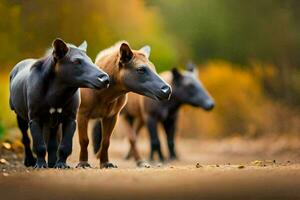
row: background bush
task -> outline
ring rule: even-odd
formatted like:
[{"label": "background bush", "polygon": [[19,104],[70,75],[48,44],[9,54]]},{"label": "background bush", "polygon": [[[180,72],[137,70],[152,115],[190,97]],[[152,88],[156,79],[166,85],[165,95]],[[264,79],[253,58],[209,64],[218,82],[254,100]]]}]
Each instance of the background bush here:
[{"label": "background bush", "polygon": [[200,76],[216,101],[217,106],[213,112],[207,113],[194,108],[186,107],[182,110],[182,116],[179,124],[181,136],[216,136],[247,135],[256,136],[264,134],[293,134],[299,132],[300,100],[300,18],[300,0],[255,0],[251,1],[229,0],[135,0],[122,1],[118,0],[75,0],[32,0],[28,1],[14,0],[0,0],[0,123],[2,133],[16,126],[15,117],[8,107],[8,74],[12,67],[22,59],[30,57],[42,57],[54,38],[60,37],[77,45],[86,39],[88,43],[88,53],[93,59],[100,50],[109,46],[120,40],[127,40],[135,50],[148,43],[152,48],[151,59],[159,71],[165,71],[175,66],[182,67],[189,60],[195,61],[200,67]]}]

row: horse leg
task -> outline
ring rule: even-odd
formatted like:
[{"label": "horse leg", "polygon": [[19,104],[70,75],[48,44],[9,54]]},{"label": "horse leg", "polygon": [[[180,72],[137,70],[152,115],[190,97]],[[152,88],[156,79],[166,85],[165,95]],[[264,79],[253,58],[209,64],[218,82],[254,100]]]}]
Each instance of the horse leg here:
[{"label": "horse leg", "polygon": [[177,158],[177,156],[175,150],[175,145],[174,141],[176,126],[176,118],[170,118],[163,122],[163,127],[164,125],[165,132],[167,136],[167,140],[169,152],[170,160],[176,160]]},{"label": "horse leg", "polygon": [[142,159],[136,145],[137,141],[137,137],[139,132],[143,126],[144,125],[143,123],[140,119],[136,119],[133,123],[133,124],[131,127],[128,123],[128,128],[127,126],[128,131],[127,131],[130,144],[130,149],[128,154],[126,158],[131,158],[129,157],[133,156],[135,160],[138,167],[142,167],[149,168],[150,166],[146,161],[142,160]]},{"label": "horse leg", "polygon": [[99,155],[100,161],[100,168],[117,168],[117,166],[109,162],[108,153],[108,151],[110,143],[110,138],[111,136],[117,121],[118,115],[118,114],[111,117],[102,119],[103,131],[102,135],[101,144]]},{"label": "horse leg", "polygon": [[164,158],[162,153],[159,139],[157,129],[157,120],[155,118],[149,117],[147,121],[147,127],[150,134],[151,146],[150,160],[153,161],[154,159],[154,153],[157,152],[159,156],[160,161],[164,162]]},{"label": "horse leg", "polygon": [[71,154],[72,150],[72,146],[73,138],[76,128],[76,120],[72,118],[67,118],[63,120],[62,127],[62,136],[60,144],[58,148],[58,158],[57,162],[55,166],[57,168],[70,168],[66,163],[66,161],[69,155]]},{"label": "horse leg", "polygon": [[25,150],[25,154],[24,165],[27,167],[31,167],[35,166],[36,162],[36,158],[33,156],[30,144],[31,142],[28,133],[28,123],[19,116],[17,116],[17,122],[20,129],[22,133],[22,142],[24,146]]},{"label": "horse leg", "polygon": [[47,168],[47,164],[45,159],[46,151],[46,146],[43,134],[42,128],[42,124],[39,119],[31,119],[29,123],[29,127],[32,135],[33,140],[33,144],[34,150],[37,156],[37,160],[35,166],[33,167],[38,168]]},{"label": "horse leg", "polygon": [[77,166],[75,167],[80,168],[82,168],[91,167],[89,163],[88,162],[88,146],[89,142],[88,133],[88,126],[89,118],[86,116],[85,116],[78,114],[77,120],[78,122],[78,132],[80,145],[81,149],[80,150],[79,162]]},{"label": "horse leg", "polygon": [[55,165],[57,161],[57,157],[58,143],[58,130],[59,126],[52,128],[50,128],[50,132],[49,134],[47,150],[48,150],[48,166],[49,168],[53,168]]}]

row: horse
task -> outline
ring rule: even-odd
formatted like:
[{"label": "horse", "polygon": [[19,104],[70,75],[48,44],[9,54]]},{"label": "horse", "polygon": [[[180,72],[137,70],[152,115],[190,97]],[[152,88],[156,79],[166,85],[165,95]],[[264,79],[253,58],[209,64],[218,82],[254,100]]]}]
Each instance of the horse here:
[{"label": "horse", "polygon": [[[122,112],[122,115],[125,119],[125,125],[131,147],[125,159],[129,159],[133,156],[136,162],[137,166],[142,167],[149,166],[146,161],[142,160],[136,146],[136,137],[142,127],[146,125],[150,135],[151,145],[150,161],[154,160],[154,154],[157,153],[161,161],[164,161],[165,159],[162,153],[157,129],[158,123],[162,124],[166,134],[169,153],[169,158],[172,160],[177,159],[177,155],[175,151],[175,146],[174,141],[176,130],[176,124],[178,116],[178,113],[182,105],[190,105],[196,107],[202,108],[208,111],[214,108],[214,101],[201,82],[198,78],[198,73],[194,65],[189,64],[184,72],[180,72],[178,69],[174,68],[170,71],[162,73],[161,75],[172,87],[172,95],[169,101],[163,101],[157,102],[139,95],[131,94],[128,97],[128,101]],[[99,127],[95,126],[95,130],[99,129]]]},{"label": "horse", "polygon": [[[107,87],[109,83],[109,76],[104,72],[96,67],[90,58],[86,55],[87,43],[83,42],[79,47],[65,43],[62,39],[56,38],[52,44],[53,48],[49,50],[45,57],[38,59],[25,59],[15,65],[10,74],[10,108],[16,113],[18,125],[22,133],[22,139],[25,149],[25,154],[24,165],[28,167],[41,168],[53,167],[58,168],[70,168],[65,162],[72,151],[72,140],[76,127],[76,116],[80,101],[79,87],[83,87],[97,89],[102,89]],[[34,150],[37,158],[33,154],[30,145],[31,141],[27,132],[29,127],[32,137]],[[58,132],[60,125],[62,134],[60,143],[58,148]],[[48,165],[45,157],[48,151]]]},{"label": "horse", "polygon": [[117,166],[109,161],[108,151],[110,143],[110,138],[117,122],[118,117],[127,100],[127,92],[134,92],[151,98],[157,100],[162,100],[169,99],[171,92],[171,87],[156,73],[154,64],[149,61],[150,51],[151,50],[149,46],[145,46],[138,50],[132,50],[127,42],[123,41],[117,43],[111,47],[100,52],[97,57],[95,63],[102,69],[109,74],[111,81],[109,88],[99,91],[88,89],[81,89],[81,103],[78,114],[78,130],[81,149],[77,167],[85,168],[91,166],[88,162],[88,152],[87,148],[89,141],[87,132],[88,128],[88,123],[90,119],[100,119],[98,122],[100,128],[94,135],[94,151],[100,160],[100,168],[116,168]]}]

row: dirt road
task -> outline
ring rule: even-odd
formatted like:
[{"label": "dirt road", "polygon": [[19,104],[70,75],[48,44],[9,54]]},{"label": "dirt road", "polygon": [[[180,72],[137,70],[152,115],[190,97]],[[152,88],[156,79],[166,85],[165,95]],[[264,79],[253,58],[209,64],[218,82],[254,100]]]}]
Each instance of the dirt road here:
[{"label": "dirt road", "polygon": [[[123,161],[128,144],[123,140],[113,140],[110,149],[111,161],[118,165],[119,169],[102,170],[98,169],[98,161],[90,153],[91,163],[94,168],[85,170],[81,169],[60,170],[52,169],[40,170],[26,169],[21,165],[19,157],[2,151],[2,158],[6,159],[8,163],[0,165],[1,169],[0,180],[0,199],[20,199],[24,200],[47,199],[136,199],[149,199],[153,200],[160,199],[250,199],[300,199],[300,158],[297,145],[290,143],[287,151],[277,146],[286,145],[283,141],[274,142],[272,148],[263,142],[251,142],[244,140],[231,139],[223,141],[206,141],[184,140],[179,141],[178,149],[181,157],[180,161],[161,165],[156,163],[149,169],[137,169],[133,161]],[[69,161],[73,167],[77,164],[78,149],[76,147]],[[147,144],[145,140],[140,145],[144,156],[147,155]],[[198,168],[195,163],[199,163]]]}]

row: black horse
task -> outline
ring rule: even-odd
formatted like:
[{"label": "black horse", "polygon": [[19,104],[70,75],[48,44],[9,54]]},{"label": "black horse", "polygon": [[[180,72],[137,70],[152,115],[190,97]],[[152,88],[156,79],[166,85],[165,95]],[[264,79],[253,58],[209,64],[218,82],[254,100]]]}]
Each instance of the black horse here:
[{"label": "black horse", "polygon": [[[72,140],[76,127],[76,116],[80,101],[80,94],[78,88],[83,87],[98,89],[108,87],[109,81],[108,75],[97,67],[86,54],[87,43],[83,42],[79,47],[66,43],[60,39],[55,39],[52,45],[53,49],[49,50],[45,57],[37,60],[33,59],[27,59],[20,62],[14,67],[10,74],[10,107],[17,115],[17,119],[18,125],[22,133],[22,141],[25,147],[25,166],[33,166],[36,168],[54,167],[59,168],[70,168],[66,163],[67,157],[72,153]],[[36,153],[37,159],[33,156],[30,145],[30,139],[27,132],[29,127],[33,141],[33,149]],[[62,132],[58,148],[58,129],[61,127]],[[48,166],[45,159],[46,152],[48,152]]]},{"label": "black horse", "polygon": [[[167,140],[170,158],[172,160],[177,158],[174,145],[174,138],[176,130],[176,123],[180,107],[185,104],[209,110],[213,109],[214,105],[214,101],[206,90],[202,83],[197,77],[193,64],[189,64],[186,71],[181,72],[175,68],[169,71],[160,74],[172,87],[172,94],[169,101],[155,101],[149,98],[145,98],[140,96],[134,95],[129,96],[127,104],[121,113],[125,116],[127,129],[126,131],[129,136],[131,147],[126,159],[128,159],[133,155],[139,167],[146,167],[150,166],[143,160],[142,161],[136,146],[136,136],[143,125],[147,126],[150,135],[151,145],[150,161],[154,159],[154,154],[157,153],[161,161],[164,161],[164,157],[162,153],[157,129],[158,123],[162,124],[167,136]],[[96,125],[95,130],[98,128]],[[145,99],[138,100],[142,98]]]}]

